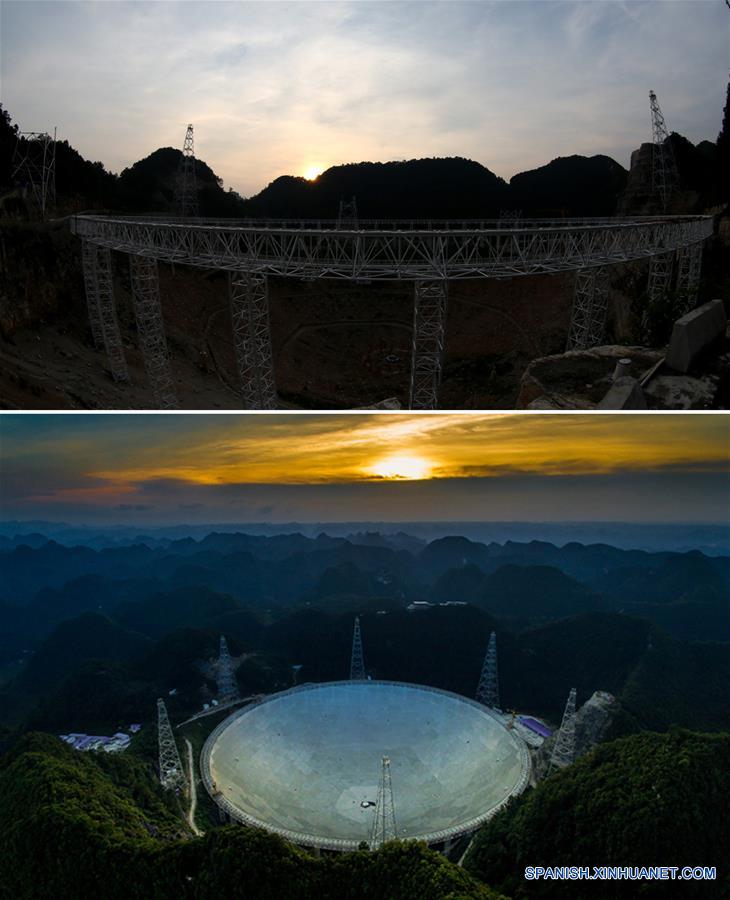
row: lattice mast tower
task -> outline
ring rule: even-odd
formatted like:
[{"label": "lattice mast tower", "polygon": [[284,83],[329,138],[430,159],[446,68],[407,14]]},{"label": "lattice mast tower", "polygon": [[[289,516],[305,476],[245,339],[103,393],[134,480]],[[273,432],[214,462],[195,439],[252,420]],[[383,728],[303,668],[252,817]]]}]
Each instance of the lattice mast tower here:
[{"label": "lattice mast tower", "polygon": [[40,212],[41,218],[45,219],[48,210],[55,205],[56,193],[55,163],[56,151],[56,128],[52,139],[47,132],[22,132],[18,133],[12,161],[13,170],[12,177],[21,180],[29,189],[33,200]]},{"label": "lattice mast tower", "polygon": [[387,842],[396,838],[397,834],[396,829],[395,810],[389,757],[383,755],[380,779],[376,803],[375,816],[371,832],[370,845],[371,850],[377,849]]},{"label": "lattice mast tower", "polygon": [[576,688],[571,688],[566,704],[561,724],[553,748],[550,761],[549,772],[553,771],[557,768],[563,768],[573,763],[575,759],[576,696]]},{"label": "lattice mast tower", "polygon": [[652,124],[652,196],[660,202],[662,212],[666,212],[669,199],[673,191],[679,187],[679,178],[673,150],[664,117],[662,113],[655,93],[651,90],[649,95]]},{"label": "lattice mast tower", "polygon": [[198,217],[197,185],[195,171],[195,162],[193,128],[193,124],[188,124],[177,175],[175,202],[177,214],[183,217]]},{"label": "lattice mast tower", "polygon": [[217,666],[217,682],[219,699],[223,701],[229,701],[238,699],[240,695],[238,685],[235,676],[235,667],[232,659],[230,655],[225,636],[221,635],[220,640],[218,665]]},{"label": "lattice mast tower", "polygon": [[359,617],[355,617],[354,625],[351,657],[350,680],[364,680],[366,676],[360,625]]},{"label": "lattice mast tower", "polygon": [[159,766],[159,775],[161,784],[166,788],[184,790],[187,784],[178,749],[172,731],[164,701],[160,698],[157,702],[158,720]]},{"label": "lattice mast tower", "polygon": [[496,640],[496,634],[493,630],[490,636],[486,653],[476,694],[477,701],[488,707],[495,709],[499,708],[498,674]]}]

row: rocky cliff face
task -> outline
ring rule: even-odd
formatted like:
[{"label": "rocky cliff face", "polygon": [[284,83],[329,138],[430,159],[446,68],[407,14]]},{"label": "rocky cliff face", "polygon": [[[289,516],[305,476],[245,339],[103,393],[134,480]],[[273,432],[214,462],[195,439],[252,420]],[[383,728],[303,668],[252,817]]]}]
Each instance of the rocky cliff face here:
[{"label": "rocky cliff face", "polygon": [[[608,692],[599,690],[594,692],[592,696],[576,712],[576,736],[575,740],[576,758],[584,755],[606,738],[610,726],[620,707],[619,703],[616,698]],[[534,762],[534,770],[538,779],[544,777],[548,772],[551,756],[557,733],[557,730],[553,736],[546,740],[537,753]]]}]

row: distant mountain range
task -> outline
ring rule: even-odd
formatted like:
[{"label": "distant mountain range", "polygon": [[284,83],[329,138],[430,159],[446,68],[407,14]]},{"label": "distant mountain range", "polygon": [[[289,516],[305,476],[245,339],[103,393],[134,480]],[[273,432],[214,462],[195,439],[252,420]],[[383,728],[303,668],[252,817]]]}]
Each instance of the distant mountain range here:
[{"label": "distant mountain range", "polygon": [[691,727],[730,725],[719,690],[724,672],[730,677],[730,557],[701,554],[624,550],[604,544],[529,542],[482,543],[455,535],[424,543],[405,535],[355,532],[360,541],[331,535],[211,533],[199,540],[185,537],[104,547],[66,546],[37,534],[5,541],[0,556],[0,667],[14,674],[0,693],[0,721],[49,729],[102,727],[106,715],[140,717],[158,694],[179,687],[175,704],[181,713],[197,708],[205,691],[214,690],[195,663],[214,655],[219,634],[227,634],[232,652],[254,654],[239,671],[242,690],[275,690],[291,684],[291,665],[302,665],[301,680],[318,681],[346,677],[353,616],[361,615],[368,671],[376,677],[415,681],[473,695],[489,630],[498,630],[505,702],[558,719],[568,685],[576,685],[583,696],[601,688],[624,698],[628,721],[659,728],[674,722]]},{"label": "distant mountain range", "polygon": [[[281,175],[259,193],[245,200],[233,190],[224,190],[222,181],[204,160],[195,160],[200,215],[214,217],[337,218],[340,201],[356,198],[359,218],[498,218],[502,212],[534,217],[607,216],[616,213],[627,186],[629,173],[611,157],[574,155],[555,159],[541,167],[514,175],[508,184],[478,162],[460,157],[353,163],[331,167],[312,181],[293,175]],[[56,143],[56,180],[59,205],[69,211],[94,208],[143,213],[174,213],[174,189],[181,153],[172,147],[160,148],[116,175],[107,171],[101,162],[88,162],[66,141]],[[715,144],[705,140],[696,146],[676,133],[672,138],[685,194],[682,201],[688,212],[722,201],[721,161]],[[8,113],[0,108],[0,191],[12,187],[12,157],[17,137]],[[637,205],[644,203],[642,183],[631,185],[631,194]]]}]

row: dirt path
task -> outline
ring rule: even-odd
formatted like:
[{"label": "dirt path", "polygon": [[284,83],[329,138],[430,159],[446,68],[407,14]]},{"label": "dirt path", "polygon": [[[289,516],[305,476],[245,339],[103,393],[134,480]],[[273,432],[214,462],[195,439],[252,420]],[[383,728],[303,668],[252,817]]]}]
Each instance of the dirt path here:
[{"label": "dirt path", "polygon": [[197,804],[197,783],[195,773],[193,755],[193,746],[189,739],[185,738],[187,748],[190,794],[190,805],[188,813],[188,822],[192,830],[196,836],[201,836],[205,833],[199,829],[195,822],[195,815]]}]

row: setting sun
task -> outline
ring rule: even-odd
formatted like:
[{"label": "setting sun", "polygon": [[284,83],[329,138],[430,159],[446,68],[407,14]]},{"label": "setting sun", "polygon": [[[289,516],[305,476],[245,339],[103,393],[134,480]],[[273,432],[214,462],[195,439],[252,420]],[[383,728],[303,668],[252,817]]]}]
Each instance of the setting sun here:
[{"label": "setting sun", "polygon": [[311,181],[316,179],[324,170],[322,166],[316,164],[312,164],[305,169],[303,177],[307,180]]},{"label": "setting sun", "polygon": [[430,477],[432,466],[428,460],[416,456],[402,455],[395,455],[381,460],[371,467],[372,473],[378,477],[390,479],[421,480]]}]

